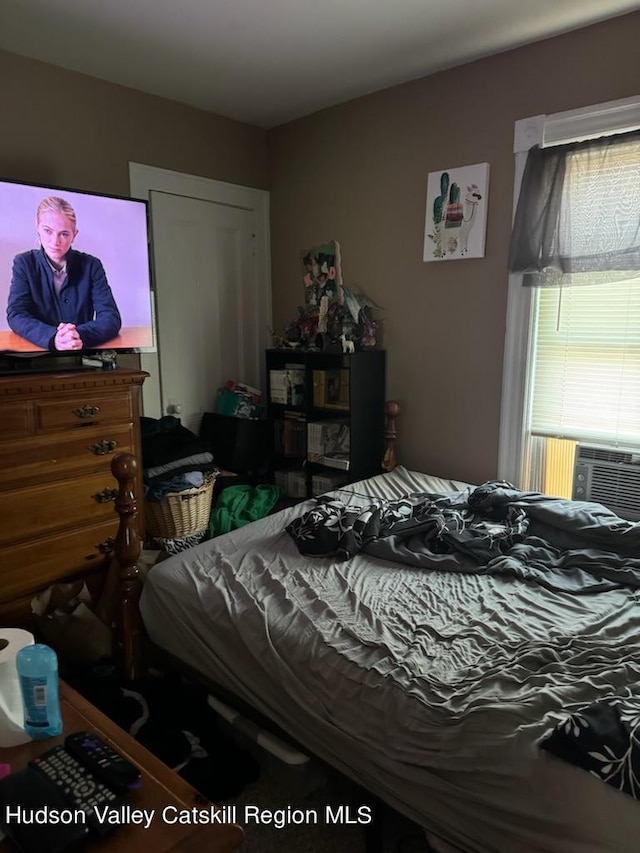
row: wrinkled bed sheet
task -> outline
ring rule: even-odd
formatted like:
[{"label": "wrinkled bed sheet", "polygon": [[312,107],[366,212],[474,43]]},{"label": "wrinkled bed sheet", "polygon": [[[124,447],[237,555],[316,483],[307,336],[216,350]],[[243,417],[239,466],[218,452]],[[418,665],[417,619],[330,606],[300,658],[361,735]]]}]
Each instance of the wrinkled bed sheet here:
[{"label": "wrinkled bed sheet", "polygon": [[[640,681],[640,592],[626,587],[578,597],[510,577],[432,571],[362,554],[348,560],[302,557],[284,527],[313,505],[307,502],[197,546],[156,565],[148,576],[140,607],[151,640],[252,704],[308,748],[424,826],[436,845],[439,837],[465,853],[631,853],[640,837],[640,804],[584,772],[540,750],[537,743],[571,712]],[[463,489],[467,485],[400,469],[335,492],[346,504],[368,497],[397,498],[417,491],[446,492]]]}]

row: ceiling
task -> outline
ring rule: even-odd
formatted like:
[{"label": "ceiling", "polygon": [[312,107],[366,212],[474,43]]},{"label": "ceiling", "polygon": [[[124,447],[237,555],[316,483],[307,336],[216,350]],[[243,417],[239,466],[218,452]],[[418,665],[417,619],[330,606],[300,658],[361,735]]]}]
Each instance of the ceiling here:
[{"label": "ceiling", "polygon": [[274,126],[358,96],[638,9],[638,0],[386,0],[100,0],[0,0],[0,48],[266,128]]}]

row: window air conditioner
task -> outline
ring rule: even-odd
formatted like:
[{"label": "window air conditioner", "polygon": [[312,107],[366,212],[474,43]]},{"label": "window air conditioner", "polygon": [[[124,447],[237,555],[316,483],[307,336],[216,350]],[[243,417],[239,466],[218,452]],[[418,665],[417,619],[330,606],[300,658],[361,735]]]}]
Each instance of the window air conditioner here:
[{"label": "window air conditioner", "polygon": [[640,521],[640,450],[627,450],[596,445],[578,444],[576,451],[572,496],[574,500],[592,501],[602,504],[623,518],[634,521]]}]

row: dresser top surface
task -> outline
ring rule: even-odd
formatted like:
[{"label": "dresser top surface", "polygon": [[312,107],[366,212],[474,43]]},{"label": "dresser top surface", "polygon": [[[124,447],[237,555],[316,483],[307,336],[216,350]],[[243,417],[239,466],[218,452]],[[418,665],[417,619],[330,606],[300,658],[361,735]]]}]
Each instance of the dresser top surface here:
[{"label": "dresser top surface", "polygon": [[47,394],[133,386],[141,386],[148,374],[144,371],[126,368],[112,370],[81,370],[11,375],[0,375],[0,398],[27,396],[36,396]]}]

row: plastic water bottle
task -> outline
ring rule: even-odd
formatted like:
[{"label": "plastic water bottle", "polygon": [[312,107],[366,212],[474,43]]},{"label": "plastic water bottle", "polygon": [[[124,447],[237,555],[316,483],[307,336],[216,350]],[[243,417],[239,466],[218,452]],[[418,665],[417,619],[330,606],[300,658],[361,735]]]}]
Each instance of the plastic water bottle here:
[{"label": "plastic water bottle", "polygon": [[22,694],[24,713],[24,728],[27,734],[36,739],[46,738],[61,734],[63,727],[60,708],[58,681],[58,662],[56,652],[45,644],[33,644],[21,648],[16,657],[16,663]]}]

